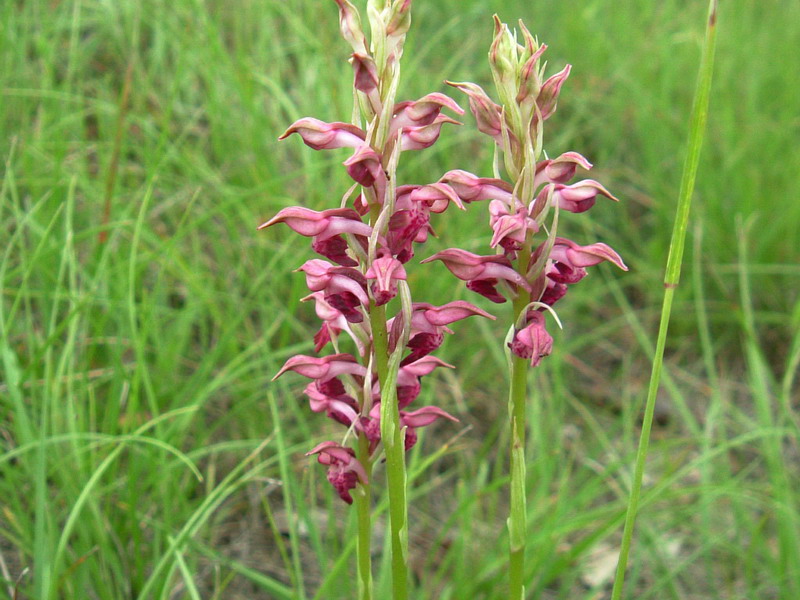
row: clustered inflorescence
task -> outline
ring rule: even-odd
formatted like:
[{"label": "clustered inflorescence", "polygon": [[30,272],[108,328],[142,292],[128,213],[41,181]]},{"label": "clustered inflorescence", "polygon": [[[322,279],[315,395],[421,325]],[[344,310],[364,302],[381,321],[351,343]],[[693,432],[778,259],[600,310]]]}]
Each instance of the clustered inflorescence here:
[{"label": "clustered inflorescence", "polygon": [[[538,44],[520,20],[525,45],[518,44],[508,28],[495,17],[495,36],[489,56],[494,80],[502,104],[497,104],[475,83],[448,83],[466,93],[479,130],[493,138],[496,144],[494,178],[482,178],[464,171],[451,171],[442,180],[455,189],[462,201],[488,200],[492,232],[491,247],[497,249],[497,254],[482,256],[456,248],[441,251],[425,261],[441,260],[455,276],[467,282],[467,287],[496,303],[506,302],[507,297],[525,302],[514,302],[524,307],[515,317],[515,328],[508,344],[513,354],[530,360],[531,366],[536,366],[552,350],[552,338],[546,330],[544,313],[566,294],[568,286],[585,278],[587,268],[606,260],[627,271],[618,254],[603,242],[582,247],[569,239],[556,236],[559,209],[579,214],[591,209],[598,195],[617,200],[601,183],[590,179],[567,185],[579,167],[588,170],[593,165],[577,152],[567,152],[553,159],[542,158],[542,125],[555,111],[560,90],[571,69],[569,65],[546,80],[540,59],[547,46]],[[499,177],[500,155],[510,183]],[[545,223],[552,209],[552,223]],[[541,231],[540,242],[534,239]]]},{"label": "clustered inflorescence", "polygon": [[[323,356],[298,355],[289,359],[275,377],[291,370],[312,380],[304,390],[313,411],[322,412],[347,429],[342,440],[322,442],[309,452],[328,468],[328,479],[345,502],[352,503],[351,489],[367,481],[370,465],[377,459],[381,443],[381,382],[387,380],[377,367],[391,355],[400,358],[394,382],[400,427],[405,428],[404,445],[407,451],[417,440],[415,430],[440,418],[457,420],[439,407],[426,406],[411,410],[410,406],[420,394],[420,379],[438,367],[451,366],[430,354],[441,345],[451,323],[474,315],[491,316],[465,301],[456,301],[440,306],[411,302],[405,266],[414,255],[414,246],[425,242],[431,230],[430,216],[444,212],[452,203],[462,210],[469,199],[458,193],[447,177],[429,185],[396,185],[396,168],[402,151],[427,149],[438,139],[443,124],[458,122],[441,113],[444,108],[463,115],[463,111],[453,100],[437,92],[415,101],[394,102],[399,74],[398,64],[409,23],[410,0],[396,0],[379,12],[371,11],[372,44],[368,47],[357,10],[346,0],[338,0],[341,32],[353,49],[350,61],[354,70],[354,94],[360,114],[355,123],[327,123],[308,117],[295,122],[279,139],[295,133],[314,150],[353,149],[344,166],[354,185],[344,194],[340,207],[319,211],[297,206],[285,208],[259,228],[283,223],[299,234],[312,238],[312,249],[324,258],[309,260],[300,267],[311,293],[303,300],[313,301],[322,324],[314,339],[317,354],[330,344],[336,353]],[[339,352],[339,339],[343,331],[353,341],[354,353]],[[386,319],[385,308],[399,294],[397,314]],[[367,447],[366,456],[356,450]]]}]

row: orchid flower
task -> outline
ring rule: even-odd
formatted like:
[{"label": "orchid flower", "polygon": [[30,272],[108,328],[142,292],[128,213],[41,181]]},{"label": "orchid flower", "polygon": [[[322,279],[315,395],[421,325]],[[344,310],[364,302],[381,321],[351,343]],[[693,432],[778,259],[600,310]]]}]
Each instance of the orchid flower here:
[{"label": "orchid flower", "polygon": [[585,278],[587,268],[605,261],[627,271],[621,257],[605,243],[583,246],[557,235],[558,211],[581,213],[591,209],[598,195],[617,200],[604,186],[591,178],[568,184],[580,169],[591,170],[592,164],[578,152],[566,152],[551,160],[543,152],[544,123],[555,113],[562,88],[571,71],[570,64],[545,80],[542,57],[547,47],[536,40],[520,21],[521,41],[495,16],[495,36],[488,56],[499,102],[495,102],[480,86],[468,82],[448,83],[466,94],[478,131],[492,138],[495,156],[493,177],[481,177],[462,170],[449,171],[440,181],[452,187],[464,203],[489,200],[490,247],[498,249],[502,254],[482,256],[457,248],[441,251],[421,262],[440,261],[458,278],[467,282],[467,288],[499,304],[511,299],[514,311],[507,345],[512,357],[510,362],[511,492],[509,527],[509,598],[520,600],[524,597],[524,556],[526,539],[524,482],[525,462],[526,368],[538,366],[552,352],[554,341],[546,329],[546,316],[568,291],[568,287]]},{"label": "orchid flower", "polygon": [[[306,146],[319,151],[348,152],[342,164],[353,185],[340,206],[317,210],[301,206],[285,207],[258,227],[263,230],[281,224],[310,239],[312,250],[322,257],[307,260],[299,267],[310,293],[303,300],[313,301],[316,314],[322,322],[314,337],[314,350],[321,353],[330,343],[336,353],[326,356],[290,356],[275,377],[291,372],[312,380],[303,390],[313,412],[324,414],[344,428],[340,441],[324,441],[309,452],[328,468],[328,479],[344,502],[355,503],[359,514],[359,564],[360,599],[367,600],[371,593],[369,540],[371,467],[385,458],[390,503],[392,548],[402,560],[392,561],[395,580],[405,580],[405,487],[404,454],[417,440],[416,430],[439,419],[455,421],[455,417],[436,406],[410,407],[421,393],[421,380],[436,368],[451,366],[432,355],[452,323],[471,316],[494,317],[462,300],[439,306],[411,301],[408,268],[416,249],[433,232],[431,220],[453,205],[462,210],[467,202],[490,197],[510,200],[511,189],[502,181],[462,178],[456,170],[429,184],[398,184],[397,167],[403,152],[425,150],[437,141],[447,126],[461,124],[446,113],[464,114],[464,110],[450,97],[435,91],[416,100],[396,101],[400,61],[410,21],[411,0],[369,1],[370,40],[364,31],[360,14],[349,0],[337,0],[340,32],[352,51],[349,58],[353,71],[353,91],[357,109],[351,123],[303,117],[291,125],[278,139],[299,138]],[[487,264],[481,267],[489,274],[503,270],[502,265]],[[353,355],[338,348],[351,343],[356,347]]]}]

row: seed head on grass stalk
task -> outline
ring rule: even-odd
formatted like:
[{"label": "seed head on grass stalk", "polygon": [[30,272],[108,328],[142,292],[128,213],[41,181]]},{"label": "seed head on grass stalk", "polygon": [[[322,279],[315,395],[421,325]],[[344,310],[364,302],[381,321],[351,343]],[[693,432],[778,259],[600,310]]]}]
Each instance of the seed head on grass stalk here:
[{"label": "seed head on grass stalk", "polygon": [[[439,367],[451,367],[430,354],[440,346],[451,323],[476,315],[492,318],[489,314],[462,300],[436,306],[411,300],[406,270],[418,244],[425,242],[431,230],[431,215],[442,213],[452,205],[465,209],[460,195],[446,180],[427,184],[397,185],[397,167],[402,151],[423,150],[436,143],[444,124],[460,124],[442,111],[464,114],[462,109],[448,96],[434,92],[414,101],[395,102],[399,79],[399,64],[410,19],[411,0],[369,1],[367,10],[372,36],[368,44],[358,11],[348,0],[337,0],[342,35],[352,48],[353,86],[357,110],[352,123],[340,122],[327,123],[311,117],[302,118],[290,126],[280,139],[296,134],[314,150],[348,149],[350,156],[342,163],[354,184],[343,196],[340,206],[318,211],[299,206],[284,208],[259,228],[267,228],[281,223],[312,240],[312,249],[323,258],[310,259],[297,269],[304,273],[310,293],[304,300],[313,301],[322,324],[313,341],[316,353],[331,345],[336,353],[320,357],[301,355],[290,358],[275,377],[290,370],[312,380],[304,390],[313,411],[323,413],[345,428],[341,440],[323,442],[310,451],[328,470],[328,479],[344,502],[359,504],[359,561],[361,597],[369,597],[367,536],[371,467],[385,454],[389,489],[395,598],[405,597],[406,525],[404,453],[416,443],[416,430],[440,419],[456,419],[440,408],[431,406],[409,409],[420,393],[420,379]],[[343,333],[352,340],[352,353],[341,352],[339,346]]]}]

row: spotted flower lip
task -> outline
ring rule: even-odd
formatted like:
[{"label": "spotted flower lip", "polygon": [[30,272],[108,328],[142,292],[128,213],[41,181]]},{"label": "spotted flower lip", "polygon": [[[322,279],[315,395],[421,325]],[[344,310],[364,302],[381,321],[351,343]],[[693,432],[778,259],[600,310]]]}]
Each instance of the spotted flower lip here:
[{"label": "spotted flower lip", "polygon": [[297,355],[288,359],[272,380],[275,380],[288,371],[293,371],[308,378],[318,380],[323,382],[343,374],[347,374],[362,377],[366,376],[366,367],[362,366],[351,354],[341,353],[322,357],[316,357],[304,355]]},{"label": "spotted flower lip", "polygon": [[278,139],[282,140],[294,133],[298,133],[305,144],[315,150],[334,149],[349,147],[358,147],[364,143],[365,133],[357,126],[347,123],[339,122],[327,123],[312,117],[304,117],[292,124]]}]

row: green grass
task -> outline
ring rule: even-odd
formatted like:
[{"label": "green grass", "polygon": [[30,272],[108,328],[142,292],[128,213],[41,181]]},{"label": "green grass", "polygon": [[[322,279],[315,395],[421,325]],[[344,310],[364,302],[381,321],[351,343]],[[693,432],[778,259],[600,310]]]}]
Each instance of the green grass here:
[{"label": "green grass", "polygon": [[[318,209],[336,204],[348,185],[339,153],[314,153],[293,140],[278,144],[276,137],[300,115],[347,121],[352,110],[346,45],[338,39],[334,2],[268,0],[192,1],[16,0],[0,3],[0,283],[0,587],[23,598],[171,599],[354,598],[355,515],[334,498],[321,470],[302,454],[333,430],[304,404],[297,377],[268,382],[288,355],[310,351],[315,320],[296,267],[312,255],[307,242],[287,231],[255,232],[255,226],[284,206],[299,203]],[[799,577],[797,368],[800,361],[800,217],[796,109],[800,6],[744,0],[722,10],[707,135],[697,180],[693,232],[673,320],[627,586],[627,598],[794,598]],[[611,578],[598,565],[618,547],[636,447],[704,22],[705,3],[567,2],[416,0],[400,97],[444,90],[443,79],[487,82],[492,10],[509,23],[520,17],[548,46],[551,69],[575,65],[545,139],[550,155],[575,148],[597,164],[595,175],[623,200],[561,222],[578,241],[601,239],[618,249],[632,270],[623,276],[603,268],[576,288],[559,312],[567,328],[556,335],[555,353],[536,374],[528,478],[531,598],[608,598]],[[427,430],[409,458],[412,597],[501,599],[505,551],[505,390],[501,333],[490,323],[464,322],[440,354],[459,370],[427,378],[423,401],[439,403],[462,420]],[[491,157],[485,139],[468,127],[446,130],[434,149],[402,157],[401,173],[406,182],[427,182],[456,167],[488,175]],[[457,241],[477,252],[488,245],[484,206],[435,222],[440,237],[422,255]],[[429,302],[471,297],[443,269],[413,269],[411,285],[423,283]],[[376,597],[387,597],[390,581],[386,547],[376,538]],[[107,187],[115,178],[108,224],[102,220]],[[121,98],[129,65],[132,85],[125,110]],[[379,519],[386,519],[386,498],[378,493]],[[119,163],[111,167],[119,130]]]}]

